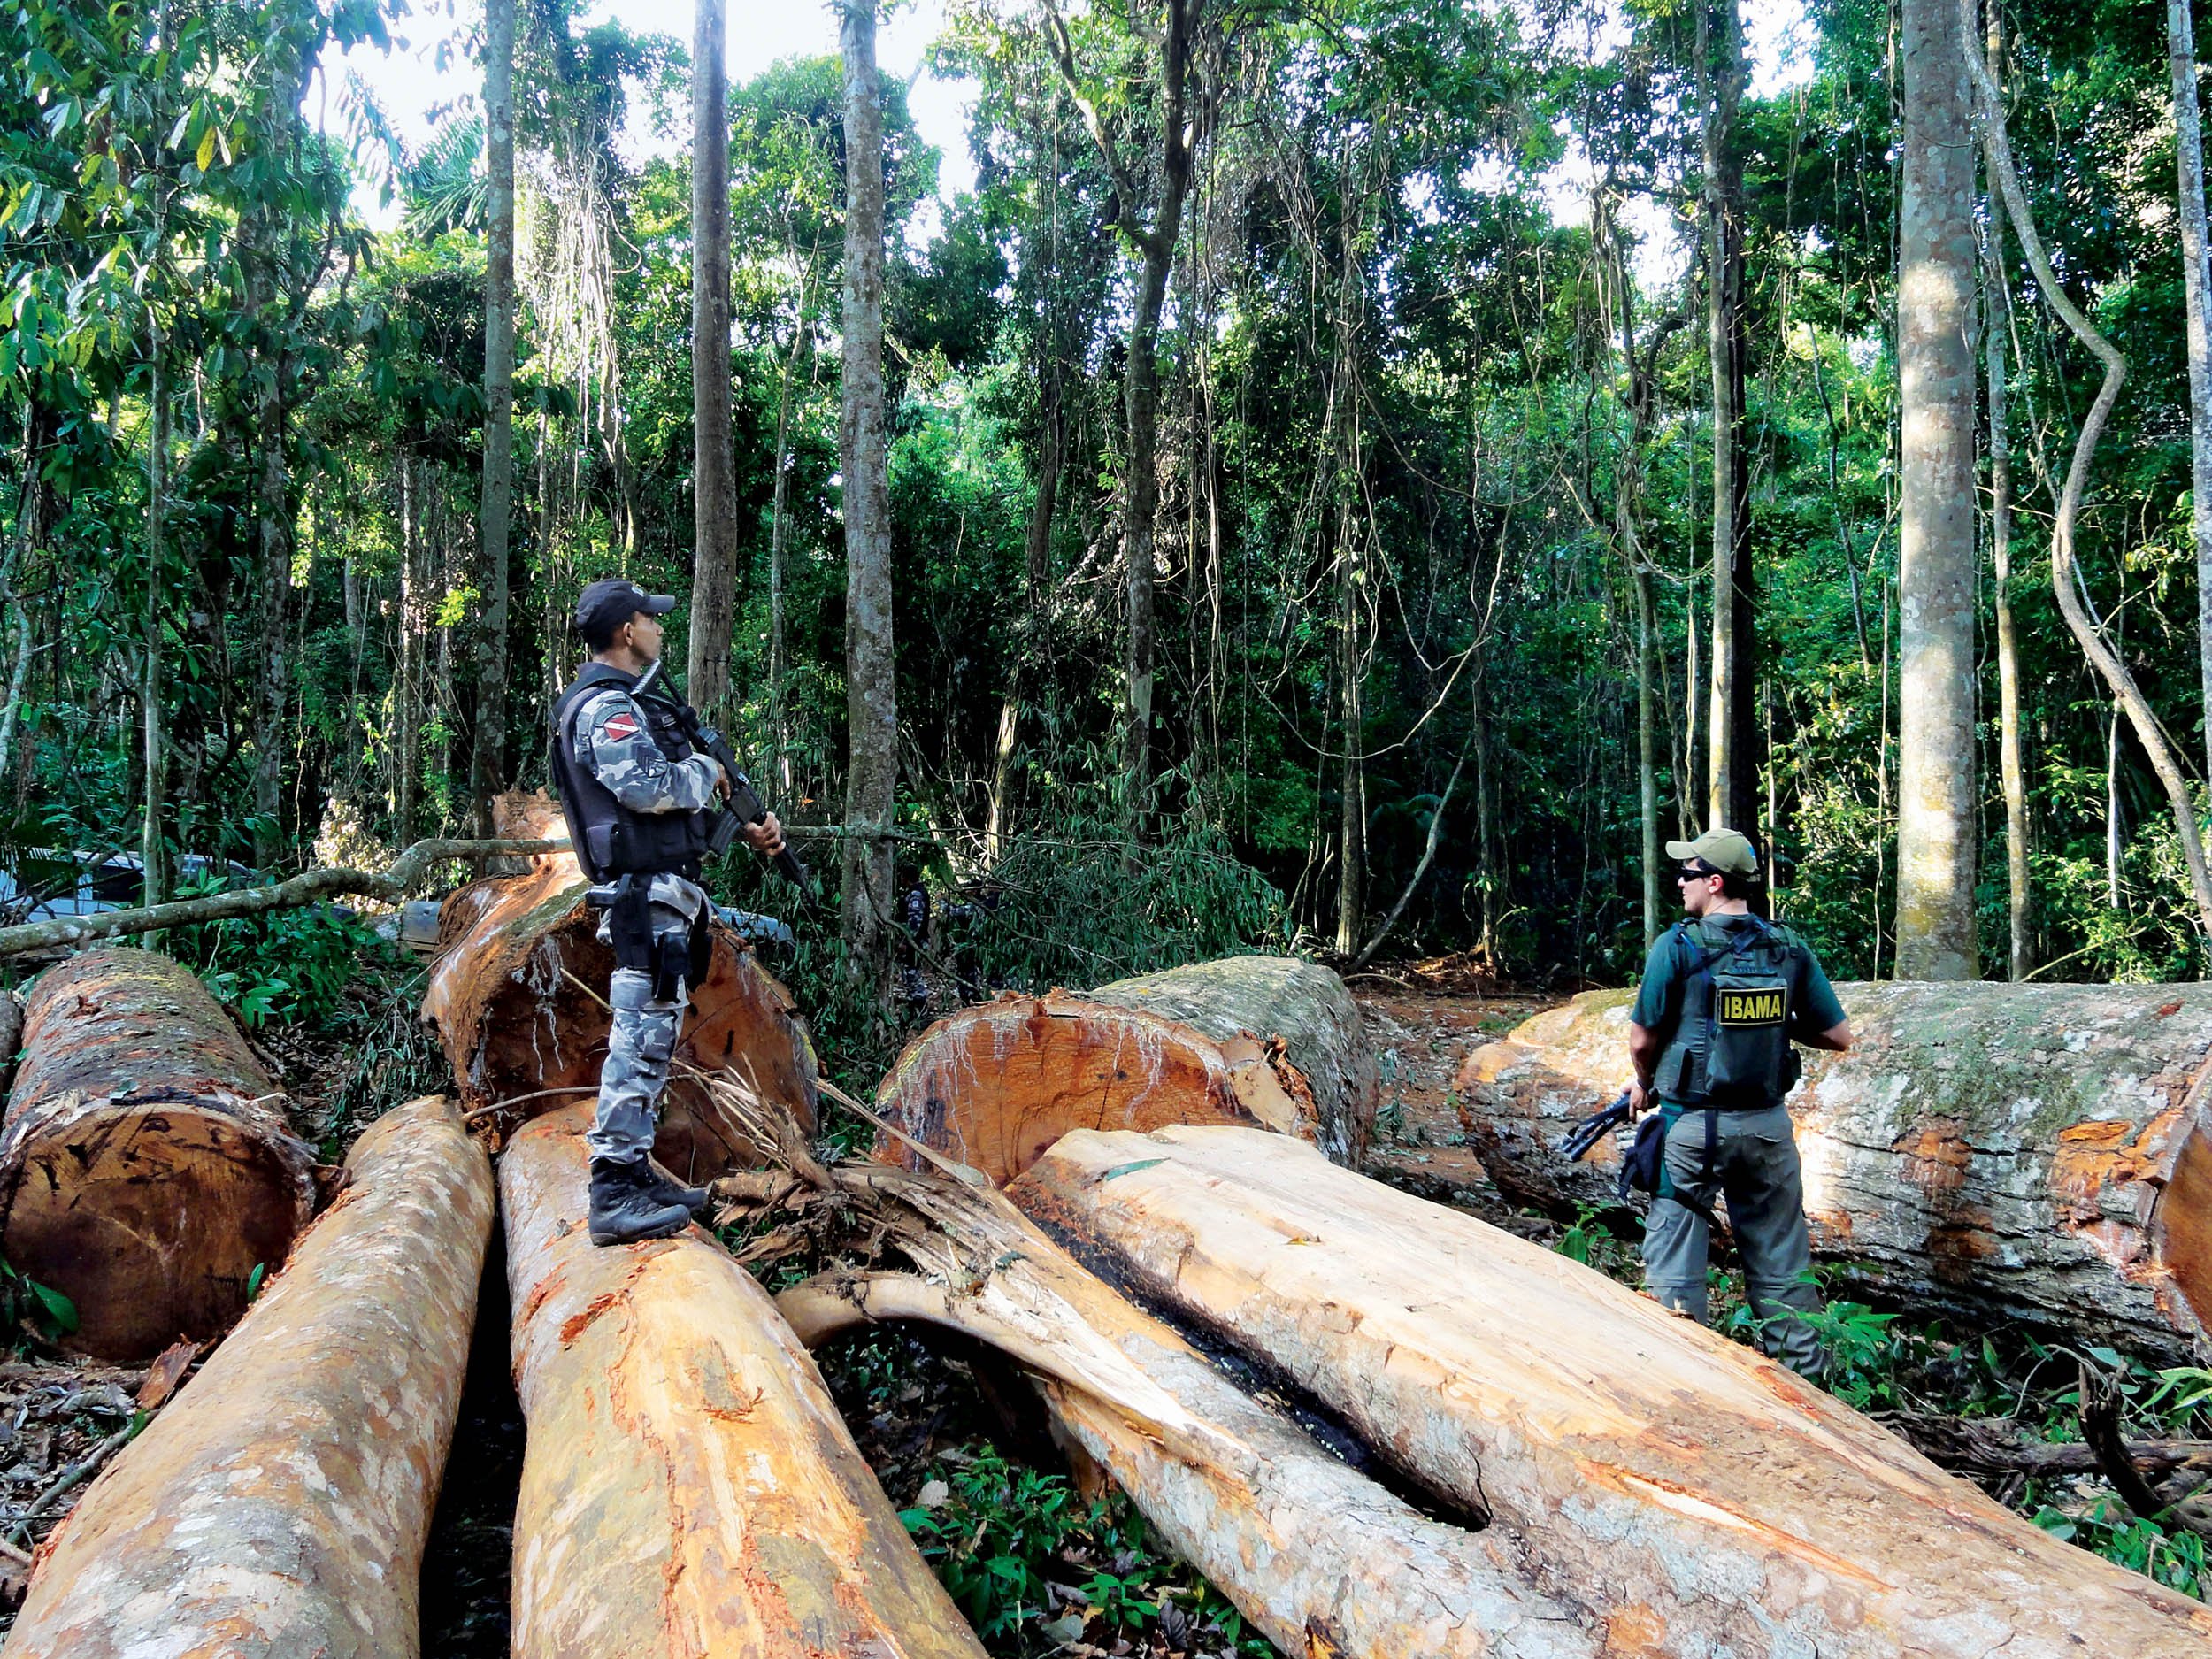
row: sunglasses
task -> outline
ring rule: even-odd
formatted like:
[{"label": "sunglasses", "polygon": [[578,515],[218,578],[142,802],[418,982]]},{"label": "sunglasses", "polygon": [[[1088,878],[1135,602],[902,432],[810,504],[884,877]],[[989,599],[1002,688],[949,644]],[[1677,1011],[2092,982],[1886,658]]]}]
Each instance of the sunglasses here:
[{"label": "sunglasses", "polygon": [[1704,869],[1693,868],[1678,870],[1675,879],[1678,884],[1709,879],[1719,872]]}]

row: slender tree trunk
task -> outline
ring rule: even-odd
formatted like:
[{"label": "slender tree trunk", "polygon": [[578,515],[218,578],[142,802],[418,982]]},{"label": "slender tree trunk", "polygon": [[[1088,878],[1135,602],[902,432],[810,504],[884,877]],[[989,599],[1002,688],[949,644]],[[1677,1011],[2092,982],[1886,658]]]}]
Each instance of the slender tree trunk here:
[{"label": "slender tree trunk", "polygon": [[167,898],[165,849],[163,833],[167,759],[162,718],[162,666],[161,599],[164,565],[163,511],[165,494],[168,396],[164,338],[157,313],[150,311],[150,373],[148,465],[147,591],[143,618],[143,660],[141,690],[143,749],[144,802],[141,837],[143,904],[150,908]]},{"label": "slender tree trunk", "polygon": [[[1033,628],[1041,618],[1061,460],[1056,369],[1048,371],[1043,380],[1037,487],[1025,535],[1029,619]],[[1020,678],[1029,639],[1018,640],[1010,664],[1007,687],[1001,707],[985,838],[987,856],[995,864],[1004,852],[1004,840],[1011,810],[1010,796],[1019,731]]]},{"label": "slender tree trunk", "polygon": [[[1985,351],[1989,426],[1990,526],[2000,692],[2000,772],[2007,822],[2008,978],[2015,982],[2025,981],[2033,965],[2032,900],[2028,864],[2029,824],[2023,753],[2019,649],[2009,584],[2011,577],[2009,545],[2012,493],[2007,353],[2009,342],[2010,305],[2003,263],[2002,208],[1993,180],[1985,269]],[[1993,27],[1988,43],[1993,74],[2000,64],[2000,44]]]},{"label": "slender tree trunk", "polygon": [[565,684],[568,635],[561,595],[565,586],[555,565],[554,511],[549,460],[551,443],[550,417],[545,395],[541,390],[538,397],[535,455],[537,532],[540,572],[544,600],[542,674],[547,703],[556,698]]},{"label": "slender tree trunk", "polygon": [[788,434],[793,378],[797,357],[808,335],[803,299],[802,318],[784,361],[780,387],[772,488],[769,584],[769,643],[767,680],[771,737],[784,787],[787,790],[791,783],[784,712],[784,682],[787,672],[785,630],[788,480],[791,461]]},{"label": "slender tree trunk", "polygon": [[[1751,557],[1747,449],[1745,432],[1747,330],[1745,304],[1743,169],[1734,131],[1745,80],[1742,28],[1736,0],[1699,0],[1698,46],[1704,93],[1703,157],[1709,336],[1713,412],[1713,635],[1708,821],[1754,833],[1757,815],[1756,721],[1755,706],[1756,588]],[[1719,39],[1710,39],[1717,19]]]},{"label": "slender tree trunk", "polygon": [[2116,699],[2111,707],[2106,735],[2105,821],[2105,853],[2108,909],[2117,912],[2123,908],[2123,870],[2124,833],[2120,790],[2121,725],[2124,710]]},{"label": "slender tree trunk", "polygon": [[[1359,639],[1360,607],[1356,580],[1360,564],[1354,531],[1348,526],[1339,559],[1340,714],[1342,756],[1336,949],[1347,957],[1358,952],[1363,941],[1365,812],[1363,805],[1362,658]],[[1351,459],[1356,465],[1356,446]]]},{"label": "slender tree trunk", "polygon": [[1124,773],[1132,824],[1144,824],[1150,806],[1155,641],[1155,518],[1157,502],[1156,422],[1158,395],[1156,357],[1158,326],[1175,238],[1164,200],[1154,244],[1144,250],[1125,372],[1125,402],[1129,441],[1123,540],[1128,621],[1126,633]]},{"label": "slender tree trunk", "polygon": [[1495,968],[1498,957],[1496,895],[1498,877],[1494,849],[1496,831],[1494,783],[1490,766],[1486,664],[1478,660],[1471,677],[1471,750],[1476,767],[1476,802],[1477,823],[1476,875],[1479,901],[1478,924],[1478,951],[1486,966]]},{"label": "slender tree trunk", "polygon": [[1681,783],[1676,793],[1680,839],[1694,840],[1699,831],[1695,797],[1698,780],[1704,775],[1700,757],[1700,712],[1702,706],[1699,644],[1701,633],[1696,605],[1696,571],[1694,564],[1685,587],[1685,703]]},{"label": "slender tree trunk", "polygon": [[2199,646],[2208,773],[2212,775],[2212,326],[2208,320],[2212,270],[2208,270],[2206,197],[2199,95],[2190,0],[2167,0],[2169,52],[2177,142],[2179,220],[2186,307],[2192,444],[2192,518],[2199,584]]},{"label": "slender tree trunk", "polygon": [[[848,575],[846,642],[849,733],[846,822],[863,830],[890,826],[896,782],[896,717],[883,365],[884,214],[880,83],[876,60],[876,0],[842,0],[841,14],[848,199],[843,285],[843,402],[841,431]],[[841,923],[852,977],[873,990],[886,983],[893,870],[889,841],[856,838],[844,845]]]},{"label": "slender tree trunk", "polygon": [[1970,979],[1979,973],[1973,902],[1978,833],[1975,783],[1975,536],[1974,167],[1966,76],[1969,45],[1955,0],[1907,0],[1902,16],[1903,134],[1897,349],[1901,387],[1900,632],[1900,766],[1895,973],[1908,979]]},{"label": "slender tree trunk", "polygon": [[716,718],[725,718],[729,699],[737,534],[731,373],[731,265],[724,0],[696,0],[692,90],[694,122],[693,212],[694,241],[692,366],[695,410],[695,563],[688,649],[687,686],[693,703]]},{"label": "slender tree trunk", "polygon": [[394,730],[391,802],[397,841],[403,844],[411,840],[415,825],[422,719],[419,692],[423,669],[423,622],[426,602],[419,495],[415,463],[403,454],[399,466],[403,546],[401,567],[397,659],[392,689]]},{"label": "slender tree trunk", "polygon": [[506,786],[506,701],[509,618],[509,544],[513,482],[512,415],[515,345],[514,210],[514,96],[515,0],[488,0],[485,84],[488,182],[488,258],[486,288],[485,426],[479,531],[484,610],[478,640],[476,718],[472,749],[470,789],[476,833],[491,834],[491,802]]}]

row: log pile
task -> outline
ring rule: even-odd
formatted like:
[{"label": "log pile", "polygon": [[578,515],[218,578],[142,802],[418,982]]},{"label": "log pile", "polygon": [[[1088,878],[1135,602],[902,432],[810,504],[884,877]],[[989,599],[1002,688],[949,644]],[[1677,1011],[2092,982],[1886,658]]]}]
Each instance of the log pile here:
[{"label": "log pile", "polygon": [[[1899,1302],[2022,1320],[2090,1341],[2115,1343],[2168,1363],[2193,1363],[2203,1350],[2212,1293],[2212,987],[1851,983],[1839,987],[1857,1037],[1848,1056],[1806,1055],[1806,1079],[1792,1099],[1816,1254],[1848,1263],[1875,1291]],[[1613,1096],[1626,1081],[1626,993],[1598,991],[1543,1014],[1470,1054],[1459,1072],[1459,1112],[1488,1175],[1509,1197],[1571,1217],[1578,1202],[1611,1202],[1618,1148],[1602,1146],[1586,1165],[1568,1165],[1556,1149],[1569,1125]]]},{"label": "log pile", "polygon": [[[907,1047],[879,1092],[878,1110],[907,1135],[1001,1183],[1017,1177],[1062,1134],[1074,1128],[1146,1130],[1177,1122],[1256,1125],[1314,1142],[1338,1161],[1355,1164],[1364,1156],[1376,1104],[1376,1071],[1356,1007],[1340,979],[1325,968],[1288,959],[1246,956],[1186,967],[1165,974],[1117,982],[1079,995],[1056,990],[1041,998],[1009,995],[940,1020]],[[911,1149],[892,1144],[880,1155],[911,1170],[922,1166]]]},{"label": "log pile", "polygon": [[430,1098],[392,1110],[361,1136],[347,1162],[348,1186],[207,1364],[95,1481],[43,1552],[5,1651],[11,1659],[112,1659],[152,1654],[322,1655],[333,1659],[406,1659],[417,1651],[418,1573],[457,1407],[494,1201],[489,1165],[446,1100]]},{"label": "log pile", "polygon": [[910,1541],[855,1446],[809,1356],[753,1279],[702,1233],[618,1248],[595,1248],[584,1230],[587,1107],[569,1107],[532,1123],[514,1135],[501,1161],[516,1376],[529,1430],[514,1532],[513,1652],[537,1659],[744,1654],[772,1659],[884,1653],[930,1659],[979,1659],[981,1649]]},{"label": "log pile", "polygon": [[[597,939],[598,915],[583,902],[587,881],[570,851],[534,856],[523,873],[488,877],[460,889],[441,906],[438,954],[425,993],[424,1017],[437,1030],[466,1106],[477,1111],[509,1102],[517,1118],[563,1106],[595,1091],[611,1018],[603,1000],[612,969],[612,949]],[[667,1097],[655,1155],[664,1166],[687,1180],[704,1180],[731,1167],[758,1163],[762,1150],[719,1113],[693,1079],[697,1071],[733,1070],[765,1098],[787,1103],[810,1131],[814,1122],[816,1062],[810,1041],[788,993],[730,930],[717,927],[710,971],[695,993],[675,1050],[676,1079]],[[503,832],[523,836],[558,833],[558,809],[541,796],[511,796],[503,801]]]},{"label": "log pile", "polygon": [[1603,1622],[1605,1650],[1698,1656],[1721,1652],[1816,1652],[1824,1655],[2181,1655],[2212,1640],[2212,1610],[2058,1541],[1933,1466],[1890,1433],[1761,1356],[1538,1246],[1340,1169],[1284,1136],[1203,1127],[1066,1136],[1011,1189],[1021,1208],[1125,1283],[1314,1394],[1405,1471],[1487,1513],[1522,1539],[1541,1588]]},{"label": "log pile", "polygon": [[187,967],[141,949],[111,946],[82,953],[50,970],[34,986],[25,1015],[24,1049],[0,1135],[0,1250],[16,1270],[68,1295],[81,1321],[72,1342],[102,1359],[147,1359],[181,1337],[203,1340],[223,1333],[245,1310],[254,1273],[280,1266],[316,1206],[315,1157],[288,1125],[283,1095],[226,1013]]}]

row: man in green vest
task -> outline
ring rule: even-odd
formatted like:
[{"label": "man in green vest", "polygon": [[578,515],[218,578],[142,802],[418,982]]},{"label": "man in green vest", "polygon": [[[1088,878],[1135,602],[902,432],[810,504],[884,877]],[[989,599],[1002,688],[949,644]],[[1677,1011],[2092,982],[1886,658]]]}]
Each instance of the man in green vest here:
[{"label": "man in green vest", "polygon": [[1661,1303],[1706,1322],[1709,1227],[1716,1201],[1723,1195],[1745,1271],[1747,1297],[1767,1351],[1801,1374],[1817,1379],[1825,1358],[1814,1330],[1793,1314],[1817,1312],[1823,1304],[1808,1276],[1810,1258],[1798,1153],[1784,1099],[1800,1073],[1793,1044],[1843,1053],[1852,1041],[1847,1018],[1814,952],[1793,931],[1754,915],[1749,903],[1761,878],[1757,856],[1747,838],[1731,829],[1714,829],[1689,842],[1668,842],[1686,917],[1654,944],[1631,1015],[1632,1114],[1657,1105],[1666,1127],[1660,1188],[1648,1215],[1644,1246],[1647,1289]]}]

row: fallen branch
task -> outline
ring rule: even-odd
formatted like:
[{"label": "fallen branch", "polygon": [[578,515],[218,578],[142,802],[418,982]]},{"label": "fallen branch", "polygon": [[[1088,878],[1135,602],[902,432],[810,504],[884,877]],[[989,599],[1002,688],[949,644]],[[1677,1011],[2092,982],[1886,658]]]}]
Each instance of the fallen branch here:
[{"label": "fallen branch", "polygon": [[2212,1510],[2197,1500],[2168,1501],[2154,1491],[2122,1437],[2120,1419],[2121,1396],[2116,1379],[2082,1361],[2079,1364],[2078,1416],[2085,1443],[2094,1455],[2098,1468],[2128,1510],[2147,1522],[2177,1525],[2201,1537],[2212,1537]]},{"label": "fallen branch", "polygon": [[430,839],[416,841],[380,872],[341,866],[317,867],[269,886],[232,890],[146,907],[0,927],[0,956],[64,949],[96,941],[303,906],[333,896],[365,896],[393,901],[402,899],[434,864],[450,859],[475,861],[494,857],[527,856],[565,850],[565,841]]},{"label": "fallen branch", "polygon": [[[2097,1450],[2085,1441],[2054,1442],[2022,1435],[2011,1419],[1969,1419],[1938,1414],[1898,1411],[1871,1414],[1940,1468],[1985,1479],[2016,1475],[2042,1479],[2104,1472]],[[2162,1479],[2183,1468],[2212,1471],[2212,1440],[2125,1440],[2124,1455],[2147,1477]]]}]

